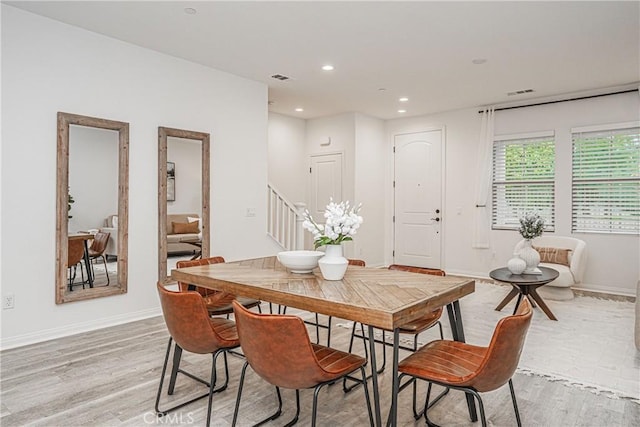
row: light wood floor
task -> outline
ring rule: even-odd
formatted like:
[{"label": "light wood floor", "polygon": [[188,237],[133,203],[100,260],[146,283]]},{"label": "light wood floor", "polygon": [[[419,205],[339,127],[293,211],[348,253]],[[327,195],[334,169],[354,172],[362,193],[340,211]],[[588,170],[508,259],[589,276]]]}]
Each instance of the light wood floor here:
[{"label": "light wood floor", "polygon": [[[157,419],[154,412],[154,401],[168,337],[163,318],[149,319],[11,350],[1,352],[1,426],[90,426],[205,425],[207,399],[200,400],[162,419]],[[515,374],[514,384],[524,426],[640,426],[640,405],[627,400],[615,399],[570,387],[538,377]],[[368,424],[362,388],[345,395],[339,385],[324,388],[320,396],[318,426],[363,426]],[[248,373],[238,425],[248,426],[275,410],[276,401],[274,390],[252,373]],[[446,426],[479,426],[469,421],[464,398],[460,392],[452,391],[429,412],[433,421]],[[228,390],[215,395],[212,425],[227,426],[231,424],[242,360],[236,357],[230,357],[231,380]],[[506,385],[500,390],[483,395],[489,426],[511,426],[516,425],[508,389]],[[206,391],[205,387],[183,376],[179,376],[174,397],[163,394],[164,404]],[[411,392],[409,388],[400,394],[398,426],[424,426],[424,420],[415,421],[411,413]],[[204,378],[208,378],[211,356],[184,354],[182,367]],[[283,394],[285,409],[283,416],[268,425],[281,426],[293,415],[295,404],[294,392],[285,390]],[[302,412],[299,425],[310,425],[312,391],[304,390],[301,394]],[[390,401],[390,372],[387,368],[380,380],[384,417]],[[331,345],[346,350],[350,330],[335,326]],[[436,331],[427,331],[435,337]],[[422,385],[419,394],[424,397]]]}]

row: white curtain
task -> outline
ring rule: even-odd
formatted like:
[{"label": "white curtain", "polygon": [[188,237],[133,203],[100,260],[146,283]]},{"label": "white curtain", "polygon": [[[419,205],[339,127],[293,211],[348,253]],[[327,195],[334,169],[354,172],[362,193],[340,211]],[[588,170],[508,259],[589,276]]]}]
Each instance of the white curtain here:
[{"label": "white curtain", "polygon": [[472,247],[479,249],[486,249],[490,247],[491,212],[491,201],[490,196],[491,188],[492,166],[493,136],[494,138],[494,107],[483,110],[481,125],[477,166],[475,196],[474,219],[475,223],[474,228]]}]

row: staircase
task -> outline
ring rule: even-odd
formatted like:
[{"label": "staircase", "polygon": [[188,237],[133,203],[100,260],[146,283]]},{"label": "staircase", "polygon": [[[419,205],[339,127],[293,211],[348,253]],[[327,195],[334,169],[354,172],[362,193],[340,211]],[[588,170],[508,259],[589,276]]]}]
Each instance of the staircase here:
[{"label": "staircase", "polygon": [[270,184],[268,184],[268,204],[267,233],[271,237],[285,250],[295,250],[304,248],[304,231],[302,225],[303,220],[302,215],[307,204],[301,202],[293,203],[289,201],[276,189]]}]

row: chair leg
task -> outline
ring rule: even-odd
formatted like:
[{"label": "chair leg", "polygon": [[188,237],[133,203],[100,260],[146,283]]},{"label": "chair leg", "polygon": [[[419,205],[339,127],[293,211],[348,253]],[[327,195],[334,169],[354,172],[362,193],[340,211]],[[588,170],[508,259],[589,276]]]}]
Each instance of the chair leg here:
[{"label": "chair leg", "polygon": [[[232,424],[232,427],[236,427],[239,409],[244,383],[247,368],[249,367],[249,363],[245,362],[242,369],[238,389],[238,391]],[[276,386],[276,391],[278,402],[278,407],[277,411],[273,414],[254,425],[256,427],[264,424],[268,422],[277,419],[281,415],[282,411],[282,400],[279,388]]]},{"label": "chair leg", "polygon": [[320,384],[314,388],[313,406],[312,409],[312,421],[311,426],[314,427],[316,426],[317,410],[317,400],[320,389],[324,386],[324,384]]},{"label": "chair leg", "polygon": [[173,362],[171,374],[169,384],[168,394],[171,395],[174,393],[174,390],[180,363],[181,359],[182,349],[177,343],[174,346]]},{"label": "chair leg", "polygon": [[[360,382],[354,378],[348,375],[343,378],[343,390],[346,394],[354,388],[358,386]],[[380,374],[384,371],[386,363],[386,347],[384,344],[385,336],[383,330],[383,363],[381,368],[377,369],[372,365],[371,369],[372,374],[368,375],[367,379],[371,378],[373,373],[373,369],[376,369],[376,373]],[[367,347],[368,339],[365,334],[364,329],[364,325],[360,323],[363,342],[364,351],[366,360],[369,361],[369,353]],[[355,335],[355,330],[357,322],[354,323],[350,340],[349,353],[351,353],[354,339]],[[355,384],[348,386],[346,384],[348,379],[349,380],[355,381]]]},{"label": "chair leg", "polygon": [[424,411],[424,416],[427,426],[432,427],[439,427],[438,425],[432,422],[431,421],[428,416],[428,409],[431,405],[429,403],[432,386],[432,382],[429,382],[428,385],[425,402]]},{"label": "chair leg", "polygon": [[521,427],[521,420],[514,390],[512,379],[510,379],[509,382],[510,391],[512,399],[518,427]]},{"label": "chair leg", "polygon": [[[212,403],[214,391],[214,386],[216,382],[216,360],[220,352],[225,352],[222,350],[218,350],[213,354],[212,361],[212,366],[211,371],[209,392],[208,399],[207,417],[206,426],[209,427],[210,425],[211,416],[212,408]],[[226,389],[226,384],[225,387]]]},{"label": "chair leg", "polygon": [[[285,423],[285,427],[290,427],[296,424],[299,418],[300,410],[300,401],[299,390],[295,389],[296,395],[296,412],[294,418],[286,424]],[[315,426],[315,418],[313,420],[313,424],[311,425]]]},{"label": "chair leg", "polygon": [[319,318],[318,313],[315,313],[315,320],[316,338],[316,344],[319,344],[320,339],[319,322]]},{"label": "chair leg", "polygon": [[479,394],[475,390],[469,389],[464,390],[467,391],[474,395],[478,401],[480,412],[482,427],[486,427],[487,425],[483,402]]},{"label": "chair leg", "polygon": [[110,282],[110,278],[107,266],[106,256],[102,255],[103,263],[105,269],[105,273],[107,278],[107,285],[105,286],[109,286]]},{"label": "chair leg", "polygon": [[155,407],[156,413],[160,415],[164,415],[159,408],[159,404],[161,392],[168,363],[169,355],[171,350],[172,338],[169,338],[167,349],[162,369],[160,382],[156,398]]},{"label": "chair leg", "polygon": [[[201,382],[209,387],[207,393],[201,395],[182,403],[167,409],[159,409],[159,403],[160,399],[165,376],[168,364],[169,356],[173,340],[169,338],[167,349],[163,365],[160,382],[156,398],[155,407],[156,412],[159,417],[163,416],[170,412],[183,407],[210,395],[210,391],[213,387],[213,384],[208,383],[190,374],[184,373],[200,382]],[[180,347],[176,345],[176,348],[180,348]],[[174,350],[174,356],[175,354],[175,348]]]},{"label": "chair leg", "polygon": [[373,427],[374,423],[374,422],[370,399],[368,388],[367,381],[366,371],[365,371],[364,367],[360,367],[361,374],[362,376],[362,380],[365,397],[371,427],[372,425]]}]

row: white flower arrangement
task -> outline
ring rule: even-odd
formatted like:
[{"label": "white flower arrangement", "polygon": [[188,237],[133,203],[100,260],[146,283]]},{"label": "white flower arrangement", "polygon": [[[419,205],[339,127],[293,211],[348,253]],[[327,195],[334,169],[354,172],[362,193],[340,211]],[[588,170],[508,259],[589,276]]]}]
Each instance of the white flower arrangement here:
[{"label": "white flower arrangement", "polygon": [[545,228],[545,221],[540,215],[536,213],[528,212],[523,217],[519,219],[520,225],[519,231],[521,235],[524,239],[529,240],[539,236],[542,234]]},{"label": "white flower arrangement", "polygon": [[361,208],[361,203],[356,207],[350,207],[349,201],[344,201],[336,204],[331,198],[329,203],[326,207],[324,215],[326,221],[324,226],[317,224],[313,219],[309,211],[305,210],[303,217],[304,218],[303,227],[314,235],[314,246],[316,250],[319,246],[339,244],[345,241],[351,241],[363,221],[362,217],[358,215]]}]

